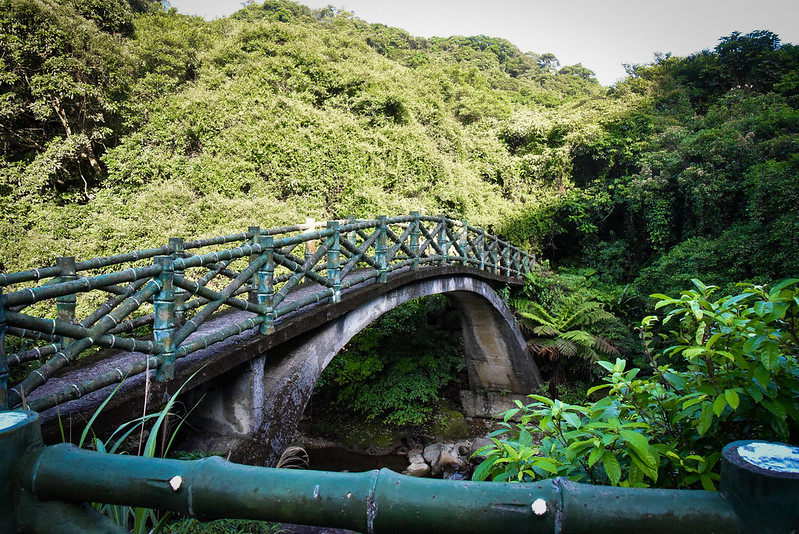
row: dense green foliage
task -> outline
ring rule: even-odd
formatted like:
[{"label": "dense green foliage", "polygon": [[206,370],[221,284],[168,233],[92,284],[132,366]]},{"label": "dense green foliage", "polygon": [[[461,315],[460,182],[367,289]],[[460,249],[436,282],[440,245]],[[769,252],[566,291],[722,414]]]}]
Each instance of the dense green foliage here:
[{"label": "dense green foliage", "polygon": [[626,93],[641,96],[640,103],[613,119],[605,121],[598,135],[573,148],[573,179],[583,185],[582,196],[564,207],[560,217],[574,223],[566,228],[570,237],[582,235],[581,244],[554,239],[562,256],[576,253],[576,258],[614,276],[617,281],[634,281],[645,292],[682,290],[689,279],[699,276],[710,282],[723,285],[742,280],[764,282],[794,275],[799,269],[799,256],[794,245],[797,226],[797,150],[799,139],[799,114],[795,80],[799,61],[799,47],[779,44],[778,36],[760,30],[747,35],[734,34],[721,39],[717,48],[680,59],[659,55],[654,65],[631,67],[632,76],[612,89],[614,99]]},{"label": "dense green foliage", "polygon": [[368,419],[379,419],[393,425],[417,425],[429,422],[432,410],[444,387],[459,380],[459,372],[464,368],[459,322],[451,320],[453,311],[445,297],[435,296],[411,301],[391,310],[355,337],[327,367],[315,389],[313,403],[330,403],[360,414]]},{"label": "dense green foliage", "polygon": [[0,266],[8,271],[51,262],[59,253],[85,257],[160,243],[170,236],[218,235],[238,231],[255,222],[266,227],[303,219],[402,213],[415,209],[469,219],[473,223],[497,227],[503,216],[556,195],[555,189],[511,152],[496,133],[505,119],[527,110],[604,92],[583,70],[572,74],[540,69],[534,56],[523,54],[506,41],[484,37],[428,41],[330,9],[316,11],[285,1],[254,2],[230,18],[210,22],[161,9],[158,4],[128,5],[120,1],[101,8],[90,3],[49,0],[2,0],[0,55],[3,59],[0,186],[4,198]]},{"label": "dense green foliage", "polygon": [[[652,376],[645,377],[638,368],[628,369],[625,360],[598,362],[608,373],[605,384],[591,388],[588,394],[605,391],[606,396],[595,402],[570,404],[539,395],[531,395],[532,403],[509,412],[503,429],[495,433],[494,447],[489,447],[488,456],[475,473],[475,479],[532,480],[556,475],[599,483],[628,486],[716,487],[721,447],[737,439],[793,440],[799,431],[799,280],[791,279],[770,287],[743,284],[741,293],[714,300],[711,294],[718,288],[694,280],[695,289],[683,291],[678,299],[658,294],[656,308],[669,310],[663,319],[651,315],[643,320],[642,331],[647,350],[651,350],[655,327],[675,329],[660,334],[662,350],[652,357]],[[521,414],[520,424],[509,423],[511,415]],[[538,433],[542,438],[538,445],[532,435]]]},{"label": "dense green foliage", "polygon": [[634,283],[644,293],[679,290],[693,276],[723,285],[742,280],[765,282],[796,273],[799,261],[792,239],[799,227],[797,187],[799,132],[799,50],[766,30],[723,37],[716,48],[681,58],[658,54],[653,64],[629,66],[630,77],[607,91],[582,65],[562,66],[552,54],[523,52],[505,40],[480,35],[425,39],[330,8],[315,10],[284,0],[251,3],[231,17],[210,22],[176,13],[148,0],[1,0],[0,5],[0,143],[0,193],[4,198],[0,234],[0,268],[10,271],[53,262],[54,255],[94,256],[163,242],[173,235],[196,236],[229,233],[257,223],[264,227],[303,219],[400,213],[415,209],[469,219],[563,265],[593,266],[608,283]]}]

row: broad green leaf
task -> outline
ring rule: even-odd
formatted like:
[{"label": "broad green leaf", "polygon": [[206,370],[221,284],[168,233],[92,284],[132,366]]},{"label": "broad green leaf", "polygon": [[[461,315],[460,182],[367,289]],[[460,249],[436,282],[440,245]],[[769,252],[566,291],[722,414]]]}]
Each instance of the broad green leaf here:
[{"label": "broad green leaf", "polygon": [[537,457],[533,459],[533,465],[536,467],[546,471],[553,474],[558,473],[560,469],[560,463],[555,460],[551,458],[543,457]]},{"label": "broad green leaf", "polygon": [[[702,323],[697,326],[695,337],[695,343],[698,345],[704,345],[704,337],[706,329],[706,323]],[[713,345],[709,345],[707,348],[709,349]]]},{"label": "broad green leaf", "polygon": [[716,398],[713,404],[713,411],[716,415],[716,416],[720,417],[727,405],[727,401],[725,395],[720,395],[716,397]]},{"label": "broad green leaf", "polygon": [[787,411],[785,407],[779,402],[768,398],[764,398],[761,403],[764,406],[773,414],[779,419],[783,419],[787,416]]},{"label": "broad green leaf", "polygon": [[684,350],[683,355],[687,358],[692,359],[706,352],[706,347],[692,347]]},{"label": "broad green leaf", "polygon": [[712,479],[709,475],[700,475],[700,479],[703,489],[707,491],[716,491],[716,487]]},{"label": "broad green leaf", "polygon": [[648,454],[645,458],[640,456],[635,453],[631,453],[630,457],[632,464],[644,474],[656,482],[658,476],[657,467],[657,463],[652,455]]},{"label": "broad green leaf", "polygon": [[612,385],[610,384],[600,384],[602,385],[594,386],[588,389],[587,394],[589,396],[593,393],[600,390],[612,387]]},{"label": "broad green leaf", "polygon": [[488,458],[480,463],[473,473],[472,476],[472,480],[478,481],[482,481],[486,480],[491,473],[491,471],[494,466],[496,459],[494,458]]},{"label": "broad green leaf", "polygon": [[767,339],[765,335],[761,334],[749,338],[743,345],[743,351],[748,354],[755,352],[766,339]]},{"label": "broad green leaf", "polygon": [[778,418],[771,421],[773,429],[777,435],[780,439],[785,441],[789,438],[790,430],[785,419],[783,418]]},{"label": "broad green leaf", "polygon": [[781,282],[772,289],[770,293],[778,293],[787,287],[794,284],[799,283],[799,279],[794,278],[790,279],[787,279]]},{"label": "broad green leaf", "polygon": [[789,303],[775,303],[772,309],[764,318],[765,321],[770,322],[783,319],[789,307]]},{"label": "broad green leaf", "polygon": [[526,429],[522,428],[519,435],[519,443],[520,447],[528,447],[526,448],[532,447],[533,443],[533,438],[530,432]]},{"label": "broad green leaf", "polygon": [[755,378],[762,388],[766,388],[771,380],[771,373],[766,367],[762,365],[758,365],[755,371]]},{"label": "broad green leaf", "polygon": [[602,459],[603,467],[612,485],[617,486],[621,478],[621,468],[617,458],[612,452],[606,450],[603,454]]},{"label": "broad green leaf", "polygon": [[737,392],[731,389],[727,389],[724,393],[727,402],[733,410],[737,410],[739,403],[739,397]]},{"label": "broad green leaf", "polygon": [[563,417],[572,427],[577,428],[581,428],[581,421],[579,417],[575,414],[570,412],[563,413]]},{"label": "broad green leaf", "polygon": [[746,388],[746,390],[755,402],[760,402],[763,398],[763,394],[757,385],[751,385]]},{"label": "broad green leaf", "polygon": [[758,316],[763,317],[768,313],[770,313],[773,309],[773,303],[769,302],[758,301],[754,304],[753,308],[755,312]]},{"label": "broad green leaf", "polygon": [[554,404],[553,400],[552,400],[547,397],[539,395],[532,394],[532,395],[527,396],[533,399],[537,400],[551,407],[555,405]]},{"label": "broad green leaf", "polygon": [[687,400],[683,403],[682,408],[684,410],[706,399],[708,397],[705,395],[700,395],[695,397],[694,397]]},{"label": "broad green leaf", "polygon": [[621,437],[641,456],[652,455],[649,451],[649,444],[647,438],[641,433],[630,430],[621,429],[620,433]]},{"label": "broad green leaf", "polygon": [[598,365],[602,367],[608,371],[612,373],[614,370],[614,365],[610,362],[601,360],[596,362],[597,364]]},{"label": "broad green leaf", "polygon": [[708,340],[706,344],[707,349],[712,349],[713,345],[722,337],[722,333],[716,333],[711,336]]},{"label": "broad green leaf", "polygon": [[777,366],[780,354],[779,348],[775,341],[769,340],[761,347],[761,361],[768,370],[775,369]]},{"label": "broad green leaf", "polygon": [[709,402],[705,402],[702,409],[697,427],[697,431],[699,432],[700,436],[704,436],[704,435],[710,427],[712,423],[713,417],[713,411]]},{"label": "broad green leaf", "polygon": [[599,446],[592,449],[588,459],[588,463],[589,467],[593,467],[593,466],[603,455],[605,451],[604,447]]}]

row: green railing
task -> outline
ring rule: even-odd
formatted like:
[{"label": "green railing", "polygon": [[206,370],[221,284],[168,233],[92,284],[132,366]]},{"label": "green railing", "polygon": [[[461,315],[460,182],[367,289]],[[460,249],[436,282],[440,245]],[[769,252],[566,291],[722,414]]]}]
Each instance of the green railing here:
[{"label": "green railing", "polygon": [[[271,334],[283,316],[322,300],[338,302],[343,290],[371,279],[384,283],[389,273],[402,269],[418,269],[431,266],[464,265],[511,278],[523,277],[533,266],[534,257],[478,228],[442,216],[430,217],[414,212],[407,216],[363,220],[349,219],[318,224],[311,218],[301,225],[261,230],[258,226],[234,235],[189,241],[174,237],[161,247],[79,262],[70,257],[59,257],[55,266],[0,275],[0,409],[14,409],[24,405],[39,412],[154,368],[160,381],[174,377],[175,360],[247,330],[258,328],[263,335]],[[98,349],[120,349],[142,354],[136,362],[70,386],[46,396],[25,399],[57,372],[89,351]],[[226,307],[248,312],[238,323],[201,335],[191,335],[216,312]],[[6,356],[4,336],[14,336],[20,349]],[[316,284],[313,291],[294,292],[305,280]],[[25,377],[9,385],[9,371]],[[19,371],[31,362],[37,367],[28,374]]]},{"label": "green railing", "polygon": [[731,442],[722,452],[720,491],[625,488],[586,485],[559,478],[526,483],[477,482],[413,478],[385,470],[362,473],[342,473],[265,468],[233,464],[216,457],[190,461],[149,458],[82,450],[68,443],[43,448],[36,412],[0,412],[0,532],[63,534],[91,532],[117,533],[126,532],[83,503],[94,502],[170,510],[205,521],[218,518],[244,518],[352,529],[365,534],[419,532],[444,533],[565,533],[616,534],[646,532],[650,534],[693,533],[740,534],[754,532],[766,534],[793,533],[799,524],[799,447],[752,441]]}]

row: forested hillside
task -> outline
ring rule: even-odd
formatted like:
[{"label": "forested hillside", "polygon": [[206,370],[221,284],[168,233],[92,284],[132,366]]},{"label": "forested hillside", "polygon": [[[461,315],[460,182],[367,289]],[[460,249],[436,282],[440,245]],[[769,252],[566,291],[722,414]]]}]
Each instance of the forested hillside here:
[{"label": "forested hillside", "polygon": [[147,0],[0,0],[0,192],[3,198],[0,226],[0,270],[13,271],[52,263],[59,254],[84,258],[163,243],[171,236],[208,236],[240,231],[252,224],[268,227],[304,219],[405,213],[411,210],[468,219],[564,266],[595,268],[611,284],[635,283],[642,292],[674,290],[696,275],[715,283],[771,280],[799,273],[796,236],[799,231],[799,49],[767,31],[723,37],[716,48],[684,58],[658,56],[652,65],[630,66],[630,78],[607,90],[582,65],[560,66],[553,54],[524,52],[505,40],[483,36],[424,39],[329,8],[317,11],[283,0],[252,3],[231,17],[210,22],[168,11]]}]

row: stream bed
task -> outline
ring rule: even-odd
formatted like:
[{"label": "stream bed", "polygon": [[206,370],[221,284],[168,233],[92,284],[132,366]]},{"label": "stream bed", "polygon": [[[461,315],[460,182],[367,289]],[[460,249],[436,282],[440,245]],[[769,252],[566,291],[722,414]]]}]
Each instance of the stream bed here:
[{"label": "stream bed", "polygon": [[376,469],[387,468],[401,474],[408,466],[407,456],[399,454],[371,455],[351,451],[338,447],[324,447],[322,448],[306,448],[309,458],[309,469],[326,471],[351,472],[362,472]]}]

